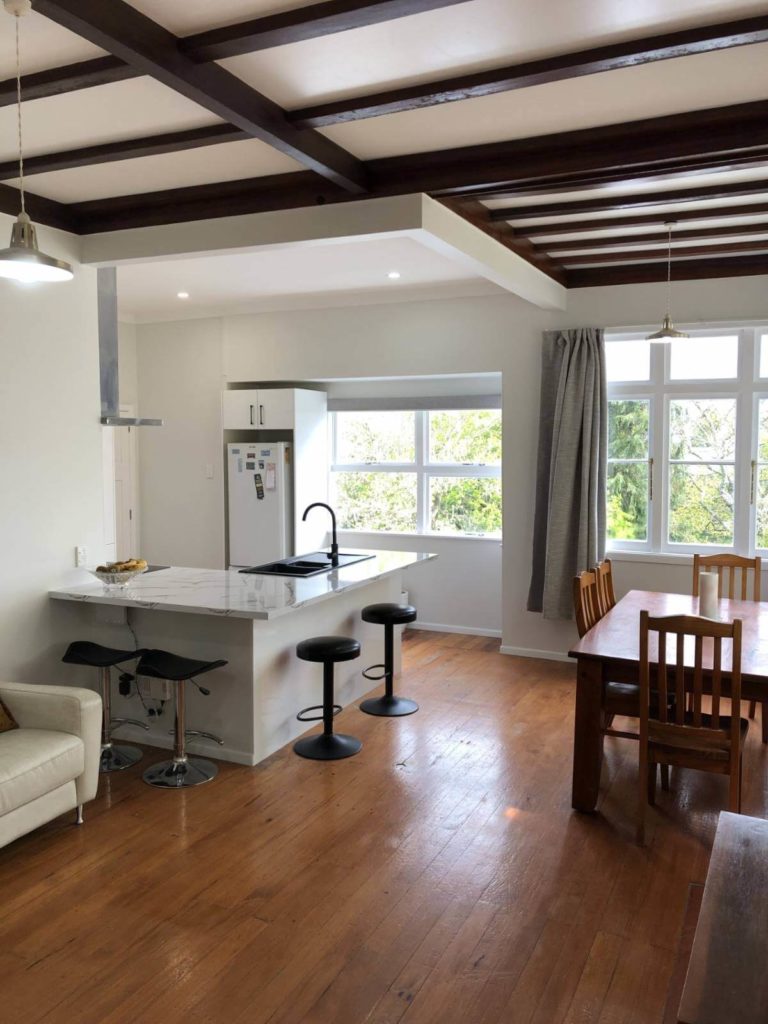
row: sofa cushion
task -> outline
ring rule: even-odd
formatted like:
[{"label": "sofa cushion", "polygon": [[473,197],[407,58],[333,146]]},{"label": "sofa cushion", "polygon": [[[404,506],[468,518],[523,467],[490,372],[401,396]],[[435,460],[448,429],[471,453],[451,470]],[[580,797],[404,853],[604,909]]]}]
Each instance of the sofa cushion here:
[{"label": "sofa cushion", "polygon": [[18,724],[10,711],[0,698],[0,733],[18,728]]},{"label": "sofa cushion", "polygon": [[81,775],[84,769],[84,747],[81,739],[71,734],[51,730],[20,728],[0,734],[0,814],[5,814],[32,801]]}]

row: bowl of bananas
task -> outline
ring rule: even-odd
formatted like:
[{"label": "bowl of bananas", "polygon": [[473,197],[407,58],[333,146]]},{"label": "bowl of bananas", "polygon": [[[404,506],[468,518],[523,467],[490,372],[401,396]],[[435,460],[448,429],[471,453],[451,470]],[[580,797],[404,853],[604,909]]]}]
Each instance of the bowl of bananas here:
[{"label": "bowl of bananas", "polygon": [[147,570],[148,564],[146,560],[133,558],[117,562],[110,562],[89,570],[106,588],[117,587],[127,587],[133,579]]}]

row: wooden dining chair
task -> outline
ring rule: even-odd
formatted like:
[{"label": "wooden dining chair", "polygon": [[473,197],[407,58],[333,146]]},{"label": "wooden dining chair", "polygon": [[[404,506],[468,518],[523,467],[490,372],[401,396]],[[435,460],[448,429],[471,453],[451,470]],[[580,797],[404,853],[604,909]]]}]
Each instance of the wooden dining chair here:
[{"label": "wooden dining chair", "polygon": [[594,571],[584,570],[573,578],[573,595],[574,609],[579,637],[583,637],[599,620],[602,616],[598,591],[597,575]]},{"label": "wooden dining chair", "polygon": [[[640,734],[639,757],[638,842],[643,845],[647,804],[655,802],[657,765],[681,767],[729,775],[729,810],[741,813],[741,793],[742,751],[749,723],[737,715],[724,716],[719,712],[723,695],[723,661],[723,640],[731,640],[729,695],[732,709],[740,707],[742,621],[724,623],[693,616],[650,617],[646,610],[640,613]],[[707,674],[711,660],[711,713],[702,712],[703,682],[706,661]],[[685,710],[686,675],[692,682],[692,710]],[[686,667],[686,638],[693,638],[693,664]],[[667,638],[674,638],[674,659],[668,662]],[[655,663],[651,656],[651,633],[657,636]],[[654,697],[652,678],[659,696]],[[669,702],[670,694],[674,695],[674,703]]]},{"label": "wooden dining chair", "polygon": [[[632,683],[606,681],[603,697],[604,718],[601,728],[603,735],[638,741],[640,733],[612,728],[615,716],[638,719],[639,715],[640,692],[638,684]],[[603,616],[598,590],[598,577],[597,570],[584,570],[573,579],[574,609],[579,636],[583,637]],[[668,770],[665,766],[662,770],[662,786],[666,791],[669,787],[669,779]]]},{"label": "wooden dining chair", "polygon": [[601,616],[607,613],[616,603],[613,580],[612,567],[612,563],[610,559],[606,558],[595,566],[594,572],[596,576],[597,584],[598,601]]},{"label": "wooden dining chair", "polygon": [[[761,601],[761,557],[752,558],[730,554],[701,555],[693,554],[693,597],[699,597],[699,571],[704,570],[718,570],[718,597],[731,599]],[[762,702],[761,715],[762,723],[762,743],[768,743],[768,699]],[[752,699],[749,703],[749,717],[754,720],[756,713],[756,701]],[[751,585],[749,580],[750,572],[752,576]]]}]

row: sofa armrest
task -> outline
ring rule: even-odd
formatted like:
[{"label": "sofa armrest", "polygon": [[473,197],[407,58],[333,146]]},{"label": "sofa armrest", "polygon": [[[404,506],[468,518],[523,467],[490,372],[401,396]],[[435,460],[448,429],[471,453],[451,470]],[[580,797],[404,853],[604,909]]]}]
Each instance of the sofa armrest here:
[{"label": "sofa armrest", "polygon": [[101,742],[102,704],[100,696],[91,690],[66,686],[0,682],[0,697],[14,716],[20,727],[34,729],[43,729],[68,733],[78,736],[83,741],[85,753],[85,765],[83,773],[76,781],[78,803],[84,803],[94,798],[97,793]]}]

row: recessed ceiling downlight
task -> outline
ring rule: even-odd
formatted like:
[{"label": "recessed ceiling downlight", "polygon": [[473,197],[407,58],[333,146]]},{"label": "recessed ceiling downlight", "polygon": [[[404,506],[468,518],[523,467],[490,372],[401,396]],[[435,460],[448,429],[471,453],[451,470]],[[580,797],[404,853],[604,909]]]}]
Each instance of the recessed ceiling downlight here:
[{"label": "recessed ceiling downlight", "polygon": [[400,272],[396,270],[391,270],[387,275],[388,279],[393,280],[398,280],[401,276]]},{"label": "recessed ceiling downlight", "polygon": [[189,298],[189,293],[185,291],[179,291],[177,294],[177,298],[184,300]]}]

